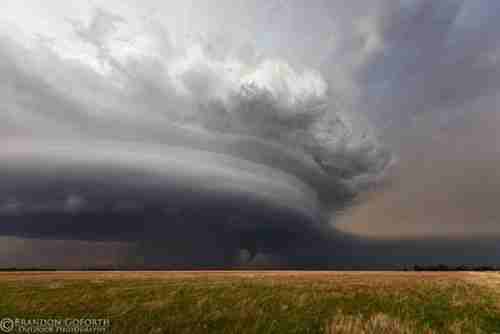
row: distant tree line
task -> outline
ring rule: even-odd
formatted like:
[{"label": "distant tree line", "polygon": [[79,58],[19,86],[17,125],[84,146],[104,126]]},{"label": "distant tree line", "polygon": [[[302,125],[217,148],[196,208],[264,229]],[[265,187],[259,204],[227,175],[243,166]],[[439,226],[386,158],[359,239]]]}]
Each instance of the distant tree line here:
[{"label": "distant tree line", "polygon": [[[272,267],[267,268],[239,267],[232,268],[222,267],[161,267],[156,266],[154,267],[87,267],[66,269],[62,268],[32,267],[8,267],[0,268],[0,272],[8,272],[51,271],[136,271],[140,270],[155,271],[182,270],[186,271],[209,270],[241,271],[266,270],[281,270],[282,268],[277,269]],[[486,265],[452,265],[439,264],[435,265],[421,265],[381,267],[364,267],[360,266],[352,267],[343,267],[322,269],[308,268],[286,268],[286,270],[303,271],[323,271],[327,270],[336,271],[413,271],[417,272],[422,271],[495,271],[500,272],[500,265],[496,266]]]},{"label": "distant tree line", "polygon": [[413,271],[500,271],[500,266],[476,265],[455,265],[457,266],[449,265],[440,264],[436,265],[415,265],[410,269]]}]

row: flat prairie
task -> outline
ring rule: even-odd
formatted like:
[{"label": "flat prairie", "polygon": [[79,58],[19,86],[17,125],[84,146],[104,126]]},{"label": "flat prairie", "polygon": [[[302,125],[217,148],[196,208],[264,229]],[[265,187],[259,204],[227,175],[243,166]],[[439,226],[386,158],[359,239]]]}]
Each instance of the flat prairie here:
[{"label": "flat prairie", "polygon": [[[500,273],[452,272],[413,272],[285,271],[56,271],[52,272],[0,272],[0,319],[108,319],[110,324],[99,333],[336,333],[500,333]],[[82,328],[88,332],[99,330],[91,328]],[[22,331],[16,327],[11,332]]]}]

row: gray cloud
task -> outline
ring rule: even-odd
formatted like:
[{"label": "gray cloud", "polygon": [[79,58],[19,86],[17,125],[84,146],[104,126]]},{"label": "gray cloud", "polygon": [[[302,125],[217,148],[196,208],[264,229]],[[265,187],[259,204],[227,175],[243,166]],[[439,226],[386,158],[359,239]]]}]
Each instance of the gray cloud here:
[{"label": "gray cloud", "polygon": [[449,0],[440,2],[428,1],[412,1],[410,6],[396,6],[378,17],[373,33],[381,45],[370,57],[356,68],[356,77],[361,83],[369,101],[374,101],[375,110],[382,122],[389,120],[398,124],[406,124],[415,118],[442,119],[446,122],[452,120],[457,108],[480,97],[498,93],[499,86],[498,57],[498,40],[495,33],[498,29],[498,23],[491,14],[498,10],[498,5],[490,1],[483,1],[477,5],[462,1]]},{"label": "gray cloud", "polygon": [[355,129],[356,121],[343,115],[329,104],[327,85],[319,73],[306,69],[296,69],[282,60],[266,59],[245,63],[230,52],[215,56],[205,40],[198,41],[184,50],[168,47],[172,54],[143,55],[133,51],[123,57],[124,46],[114,44],[119,25],[127,22],[103,10],[98,10],[88,24],[73,22],[78,40],[96,49],[97,64],[62,57],[52,45],[38,44],[33,51],[8,38],[3,38],[5,101],[2,117],[7,125],[0,154],[3,185],[2,234],[22,237],[101,241],[123,241],[137,243],[139,251],[148,253],[148,258],[163,257],[167,263],[210,265],[236,263],[239,249],[246,249],[252,259],[257,253],[272,254],[283,252],[292,255],[296,247],[323,234],[333,212],[347,205],[358,189],[359,177],[374,179],[383,169],[389,157],[367,130]]},{"label": "gray cloud", "polygon": [[[465,124],[470,114],[487,115],[492,103],[475,104],[478,99],[493,100],[499,89],[497,21],[495,14],[500,8],[494,1],[467,2],[458,0],[356,1],[345,3],[319,0],[314,2],[288,1],[255,2],[241,1],[220,1],[216,10],[211,3],[201,1],[190,8],[171,8],[161,3],[146,2],[160,14],[140,21],[126,13],[102,8],[94,10],[88,21],[73,17],[66,21],[72,35],[67,40],[39,38],[28,46],[7,31],[0,41],[0,140],[0,176],[6,185],[0,193],[3,234],[39,238],[136,242],[135,254],[144,254],[153,262],[187,265],[236,264],[244,248],[251,259],[283,265],[344,263],[350,251],[361,262],[369,262],[365,254],[378,250],[387,257],[386,248],[398,242],[368,244],[336,230],[337,212],[346,211],[358,219],[345,231],[382,231],[384,224],[364,215],[366,205],[378,206],[374,213],[386,207],[387,197],[400,206],[392,212],[418,217],[419,205],[400,199],[423,183],[431,186],[414,200],[450,195],[456,185],[467,198],[485,183],[459,182],[451,177],[442,188],[439,175],[458,173],[463,169],[448,163],[451,140],[437,147],[435,141]],[[427,176],[413,156],[419,146],[423,156],[433,154],[443,161],[437,172]],[[352,206],[357,195],[384,180],[387,187],[376,191],[359,206]],[[412,252],[429,254],[413,243],[401,243],[402,254],[415,259]],[[495,165],[487,151],[481,157],[465,154],[461,166],[476,158],[486,166]],[[396,161],[381,142],[389,145],[398,158],[397,172],[384,179],[389,165]],[[465,222],[467,233],[483,229]],[[487,199],[470,203],[470,213]],[[436,208],[436,212],[451,212],[450,205]],[[486,217],[492,208],[486,205],[480,211]],[[484,125],[479,125],[472,135],[476,137]],[[370,227],[357,229],[361,220]],[[173,23],[158,18],[164,13]]]}]

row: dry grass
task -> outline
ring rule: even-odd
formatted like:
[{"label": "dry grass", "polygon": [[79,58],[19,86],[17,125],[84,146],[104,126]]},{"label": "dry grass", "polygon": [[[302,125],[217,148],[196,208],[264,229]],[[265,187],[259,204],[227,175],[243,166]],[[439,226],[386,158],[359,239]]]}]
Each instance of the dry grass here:
[{"label": "dry grass", "polygon": [[418,333],[435,334],[431,329],[421,330],[416,326],[415,322],[404,322],[384,314],[378,313],[366,319],[360,315],[356,316],[352,316],[340,314],[336,316],[326,328],[326,334],[414,334]]},{"label": "dry grass", "polygon": [[496,307],[500,312],[500,272],[471,272],[467,274],[466,279],[470,283],[481,286],[488,290],[494,298]]},{"label": "dry grass", "polygon": [[[378,313],[367,318],[360,315],[355,316],[351,315],[338,314],[326,327],[325,334],[437,334],[437,332],[429,328],[422,328],[418,326],[417,322],[413,321],[405,321],[391,317],[385,314]],[[466,319],[458,321],[452,322],[449,326],[439,331],[454,334],[486,334],[478,327],[471,328]]]},{"label": "dry grass", "polygon": [[57,272],[32,271],[28,272],[0,272],[0,281],[33,281],[46,280],[50,281],[75,280],[89,280],[93,282],[100,283],[111,280],[195,280],[206,279],[212,281],[240,280],[244,279],[300,283],[341,283],[354,288],[370,286],[378,286],[403,287],[412,286],[417,282],[426,281],[436,283],[447,283],[451,281],[469,279],[470,274],[461,272],[395,272],[372,271],[367,272],[349,271],[338,272],[334,271],[83,271],[61,271]]},{"label": "dry grass", "polygon": [[466,274],[465,279],[470,282],[492,289],[494,291],[500,292],[500,272],[470,272]]},{"label": "dry grass", "polygon": [[481,274],[450,272],[304,272],[299,271],[261,272],[190,271],[186,272],[42,272],[0,273],[0,317],[50,317],[81,317],[110,318],[112,326],[108,333],[320,333],[334,334],[381,333],[425,334],[436,333],[463,334],[500,332],[500,308],[496,309],[494,305],[500,305],[500,274]]}]

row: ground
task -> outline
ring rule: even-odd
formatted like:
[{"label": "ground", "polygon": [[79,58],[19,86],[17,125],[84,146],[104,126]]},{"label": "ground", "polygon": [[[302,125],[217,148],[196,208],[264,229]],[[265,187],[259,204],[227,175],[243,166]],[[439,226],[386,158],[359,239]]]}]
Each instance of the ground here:
[{"label": "ground", "polygon": [[0,319],[109,319],[104,333],[341,333],[500,333],[500,273],[438,272],[306,272],[298,271],[276,272],[197,272],[0,272]]}]

